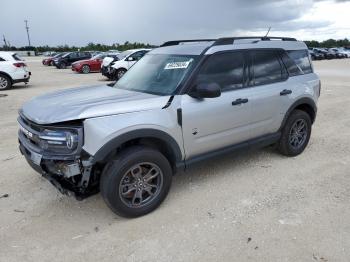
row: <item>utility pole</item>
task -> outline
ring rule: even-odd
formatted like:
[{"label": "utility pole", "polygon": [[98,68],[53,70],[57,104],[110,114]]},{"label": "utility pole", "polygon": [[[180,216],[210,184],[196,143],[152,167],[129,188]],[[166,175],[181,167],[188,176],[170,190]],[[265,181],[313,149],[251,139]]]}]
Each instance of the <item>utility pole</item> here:
[{"label": "utility pole", "polygon": [[24,20],[25,24],[25,28],[27,32],[27,35],[29,46],[31,46],[30,38],[29,33],[28,20]]},{"label": "utility pole", "polygon": [[3,35],[4,47],[6,51],[7,48],[7,43],[5,37],[5,35]]}]

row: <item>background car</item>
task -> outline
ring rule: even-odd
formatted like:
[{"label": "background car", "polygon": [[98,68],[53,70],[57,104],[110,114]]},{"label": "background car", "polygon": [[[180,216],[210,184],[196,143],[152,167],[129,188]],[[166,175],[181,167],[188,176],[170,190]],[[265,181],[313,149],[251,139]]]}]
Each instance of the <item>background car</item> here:
[{"label": "background car", "polygon": [[118,56],[119,60],[116,61],[111,63],[109,68],[109,72],[108,72],[110,76],[109,79],[114,80],[119,80],[127,71],[130,68],[148,52],[152,49],[132,49],[124,52],[119,55]]},{"label": "background car", "polygon": [[64,69],[68,66],[69,66],[74,62],[81,60],[90,59],[92,56],[90,52],[70,52],[58,58],[53,60],[56,67],[60,69]]},{"label": "background car", "polygon": [[328,51],[327,49],[321,48],[315,48],[312,50],[316,53],[320,53],[324,55],[325,59],[334,59],[336,58],[336,54],[333,52]]},{"label": "background car", "polygon": [[103,59],[101,66],[101,71],[102,75],[107,76],[105,77],[109,78],[111,77],[109,73],[110,69],[110,67],[111,63],[119,60],[119,57],[120,53],[111,53]]},{"label": "background car", "polygon": [[53,60],[60,57],[64,55],[66,53],[59,53],[55,55],[44,59],[43,58],[42,63],[43,65],[52,66],[54,65],[54,61]]},{"label": "background car", "polygon": [[84,73],[86,74],[92,72],[100,72],[101,70],[101,66],[103,59],[109,54],[103,53],[101,53],[96,55],[91,58],[86,60],[82,60],[72,63],[72,71],[74,71],[80,73]]},{"label": "background car", "polygon": [[12,87],[13,84],[22,82],[26,83],[29,82],[29,77],[30,79],[31,72],[28,71],[27,66],[21,58],[17,56],[17,54],[13,52],[1,52],[0,50],[0,90],[4,90]]},{"label": "background car", "polygon": [[320,53],[321,52],[316,52],[313,50],[308,50],[309,52],[309,54],[312,60],[321,60],[325,58],[324,54]]}]

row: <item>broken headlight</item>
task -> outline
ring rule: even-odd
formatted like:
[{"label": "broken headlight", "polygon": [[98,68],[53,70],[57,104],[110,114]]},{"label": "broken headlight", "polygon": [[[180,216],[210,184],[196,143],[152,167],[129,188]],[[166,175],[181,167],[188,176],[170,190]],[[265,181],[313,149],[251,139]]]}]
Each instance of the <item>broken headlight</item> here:
[{"label": "broken headlight", "polygon": [[79,137],[81,133],[79,130],[68,130],[62,129],[52,130],[46,129],[39,135],[40,141],[40,147],[45,151],[62,154],[68,154],[74,152],[78,148],[79,142]]}]

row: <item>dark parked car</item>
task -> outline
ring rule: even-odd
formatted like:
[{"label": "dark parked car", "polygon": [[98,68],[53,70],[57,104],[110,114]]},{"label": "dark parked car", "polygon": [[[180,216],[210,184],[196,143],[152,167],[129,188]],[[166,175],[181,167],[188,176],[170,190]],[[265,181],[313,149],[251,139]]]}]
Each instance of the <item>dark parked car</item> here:
[{"label": "dark parked car", "polygon": [[314,51],[315,50],[309,50],[309,53],[312,60],[320,60],[325,59],[325,55],[323,53]]},{"label": "dark parked car", "polygon": [[70,52],[58,58],[53,60],[56,67],[60,69],[63,69],[67,67],[67,66],[71,66],[72,63],[81,60],[90,59],[92,56],[90,52]]},{"label": "dark parked car", "polygon": [[51,57],[48,57],[42,60],[42,64],[48,66],[53,66],[54,64],[53,60],[56,59],[57,59],[67,53],[59,53]]},{"label": "dark parked car", "polygon": [[339,51],[339,50],[335,48],[331,48],[327,50],[333,52],[334,52],[337,58],[347,58],[347,55]]},{"label": "dark parked car", "polygon": [[325,49],[321,48],[314,48],[313,51],[317,53],[320,53],[324,55],[325,59],[334,59],[336,58],[336,54],[333,52],[331,52]]}]

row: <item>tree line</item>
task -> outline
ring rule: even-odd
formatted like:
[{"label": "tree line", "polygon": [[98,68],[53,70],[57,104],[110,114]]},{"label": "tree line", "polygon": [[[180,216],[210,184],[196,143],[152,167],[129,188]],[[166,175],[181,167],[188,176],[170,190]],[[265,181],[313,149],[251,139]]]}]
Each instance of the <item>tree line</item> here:
[{"label": "tree line", "polygon": [[52,51],[59,52],[82,51],[102,51],[115,50],[124,51],[129,49],[146,48],[152,48],[157,47],[147,43],[131,42],[126,41],[126,42],[122,44],[116,43],[110,45],[95,43],[89,43],[85,46],[71,46],[67,45],[51,46],[46,45],[44,46],[28,46],[20,47],[10,46],[6,46],[0,47],[0,50],[5,51],[29,51],[33,50],[37,52],[41,52]]},{"label": "tree line", "polygon": [[[18,51],[16,50],[22,51],[26,51],[33,50],[40,53],[48,51],[62,52],[75,51],[102,51],[115,50],[124,51],[129,49],[144,48],[153,48],[157,46],[146,43],[134,42],[130,42],[126,41],[126,42],[122,44],[116,43],[109,45],[89,42],[86,46],[71,46],[67,45],[51,46],[46,45],[44,46],[23,46],[25,47],[6,46],[0,47],[0,51]],[[321,47],[325,48],[338,47],[350,47],[350,42],[347,38],[339,40],[329,39],[321,42],[313,40],[311,41],[305,41],[308,47]]]}]

